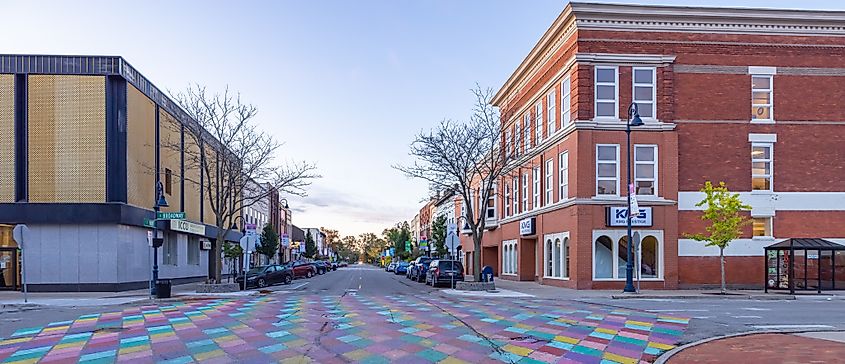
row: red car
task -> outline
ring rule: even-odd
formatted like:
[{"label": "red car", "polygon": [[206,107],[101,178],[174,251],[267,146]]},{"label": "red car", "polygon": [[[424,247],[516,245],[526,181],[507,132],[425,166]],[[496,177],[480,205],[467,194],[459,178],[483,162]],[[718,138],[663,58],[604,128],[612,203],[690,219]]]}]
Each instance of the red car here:
[{"label": "red car", "polygon": [[292,263],[292,267],[294,278],[302,278],[300,277],[310,278],[317,274],[317,269],[314,263],[301,261],[297,261]]}]

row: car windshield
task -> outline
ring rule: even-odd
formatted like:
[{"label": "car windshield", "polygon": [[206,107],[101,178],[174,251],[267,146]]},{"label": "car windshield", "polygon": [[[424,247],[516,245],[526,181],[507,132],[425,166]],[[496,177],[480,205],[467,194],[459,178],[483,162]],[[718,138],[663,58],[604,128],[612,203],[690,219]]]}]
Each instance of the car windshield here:
[{"label": "car windshield", "polygon": [[439,264],[439,269],[448,270],[463,270],[462,265],[460,262],[456,261],[441,261],[437,264]]},{"label": "car windshield", "polygon": [[251,269],[246,273],[249,275],[262,273],[266,267],[264,266],[259,266]]}]

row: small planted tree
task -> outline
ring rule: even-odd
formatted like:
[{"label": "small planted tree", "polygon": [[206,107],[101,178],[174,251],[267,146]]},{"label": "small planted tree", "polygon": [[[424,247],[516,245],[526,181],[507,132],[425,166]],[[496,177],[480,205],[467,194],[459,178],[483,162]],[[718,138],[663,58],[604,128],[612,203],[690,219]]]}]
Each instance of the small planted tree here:
[{"label": "small planted tree", "polygon": [[272,225],[270,223],[266,223],[263,228],[260,237],[261,241],[256,248],[257,252],[267,257],[268,262],[278,253],[279,243],[279,236]]},{"label": "small planted tree", "polygon": [[724,251],[732,241],[740,237],[742,233],[741,228],[751,222],[748,218],[742,214],[742,211],[749,211],[751,207],[742,203],[737,193],[731,193],[722,181],[716,187],[708,180],[700,191],[705,193],[705,198],[695,205],[699,207],[705,206],[701,219],[710,223],[706,228],[707,234],[685,234],[686,237],[702,242],[707,246],[717,246],[720,251],[721,293],[726,294],[725,265]]},{"label": "small planted tree", "polygon": [[317,253],[317,249],[316,244],[309,229],[306,233],[305,242],[305,256],[312,259],[316,257]]},{"label": "small planted tree", "polygon": [[236,270],[235,267],[235,261],[243,255],[243,250],[241,246],[236,244],[232,244],[228,242],[225,242],[222,248],[224,257],[229,263],[229,277],[231,278]]},{"label": "small planted tree", "polygon": [[446,233],[446,217],[440,214],[435,220],[432,225],[431,239],[432,239],[436,253],[441,258],[445,258],[448,253],[448,251],[445,245]]}]

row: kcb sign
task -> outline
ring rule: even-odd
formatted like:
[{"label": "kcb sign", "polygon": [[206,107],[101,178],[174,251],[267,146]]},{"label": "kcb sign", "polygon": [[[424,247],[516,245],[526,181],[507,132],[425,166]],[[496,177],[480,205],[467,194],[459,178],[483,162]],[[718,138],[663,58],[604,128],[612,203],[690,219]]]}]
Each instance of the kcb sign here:
[{"label": "kcb sign", "polygon": [[[627,219],[628,207],[607,207],[607,226],[627,226]],[[639,212],[636,216],[632,216],[631,222],[633,226],[652,226],[653,222],[653,215],[651,207],[640,207]]]}]

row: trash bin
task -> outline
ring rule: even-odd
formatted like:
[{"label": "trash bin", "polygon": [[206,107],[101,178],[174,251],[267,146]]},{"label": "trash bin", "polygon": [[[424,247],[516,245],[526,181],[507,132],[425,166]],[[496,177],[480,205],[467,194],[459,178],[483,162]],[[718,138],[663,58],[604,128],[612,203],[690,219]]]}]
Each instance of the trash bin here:
[{"label": "trash bin", "polygon": [[156,298],[171,298],[171,288],[172,284],[170,279],[160,279],[156,281]]}]

